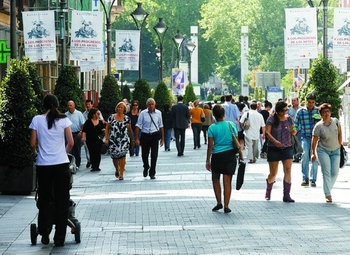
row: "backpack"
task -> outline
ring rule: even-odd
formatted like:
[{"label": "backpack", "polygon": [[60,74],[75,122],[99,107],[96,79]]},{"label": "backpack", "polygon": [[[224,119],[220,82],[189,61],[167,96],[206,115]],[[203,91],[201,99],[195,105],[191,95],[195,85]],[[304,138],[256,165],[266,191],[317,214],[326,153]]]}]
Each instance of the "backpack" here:
[{"label": "backpack", "polygon": [[243,128],[244,130],[248,130],[250,127],[249,113],[248,111],[247,116],[244,121],[243,124]]}]

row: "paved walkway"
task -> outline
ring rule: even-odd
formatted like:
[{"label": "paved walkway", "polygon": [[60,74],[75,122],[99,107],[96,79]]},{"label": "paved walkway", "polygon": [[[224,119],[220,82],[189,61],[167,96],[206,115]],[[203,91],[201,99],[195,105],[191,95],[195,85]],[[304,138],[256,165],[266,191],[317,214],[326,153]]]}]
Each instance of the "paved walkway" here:
[{"label": "paved walkway", "polygon": [[[83,167],[75,176],[71,197],[77,203],[76,216],[82,225],[82,240],[80,244],[75,243],[74,236],[68,232],[65,247],[53,247],[52,240],[48,246],[41,245],[39,236],[37,245],[32,246],[30,240],[30,224],[37,222],[37,210],[34,199],[34,193],[30,196],[10,196],[0,195],[0,254],[159,254],[341,254],[350,254],[350,226],[349,222],[350,208],[350,166],[341,170],[333,191],[333,204],[326,204],[322,188],[322,176],[320,171],[316,188],[299,186],[301,182],[300,163],[293,163],[293,183],[291,195],[297,202],[292,204],[282,202],[282,171],[280,171],[272,192],[272,201],[264,201],[265,181],[268,171],[268,166],[265,159],[260,159],[254,164],[247,164],[245,183],[240,191],[233,190],[230,207],[233,213],[212,212],[211,208],[216,204],[211,184],[211,175],[205,168],[206,144],[198,150],[193,150],[192,134],[191,130],[187,130],[185,157],[177,157],[175,143],[171,142],[171,152],[165,152],[163,146],[160,150],[158,161],[156,179],[143,178],[141,157],[127,157],[127,162],[124,181],[116,180],[111,159],[103,155],[101,172],[91,172]],[[85,158],[81,166],[86,164]]]}]

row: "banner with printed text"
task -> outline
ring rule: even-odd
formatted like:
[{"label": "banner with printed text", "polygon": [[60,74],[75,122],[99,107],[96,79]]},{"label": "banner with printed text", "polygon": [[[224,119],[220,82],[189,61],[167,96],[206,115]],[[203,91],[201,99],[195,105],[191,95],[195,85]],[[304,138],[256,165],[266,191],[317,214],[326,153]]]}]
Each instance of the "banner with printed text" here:
[{"label": "banner with printed text", "polygon": [[103,46],[102,39],[102,33],[101,29],[103,22],[103,13],[101,12],[77,11],[73,10],[72,13],[71,43],[70,52],[70,60],[91,61],[101,61],[101,55],[100,53]]},{"label": "banner with printed text", "polygon": [[316,8],[291,8],[289,9],[285,9],[286,19],[286,43],[285,47],[288,59],[312,59],[318,57],[317,46],[317,21]]},{"label": "banner with printed text", "polygon": [[292,59],[288,58],[288,53],[286,48],[287,42],[287,34],[285,29],[284,32],[284,44],[285,52],[284,63],[285,69],[309,69],[310,67],[310,59],[306,58],[300,59]]},{"label": "banner with printed text", "polygon": [[184,69],[178,68],[173,68],[172,71],[172,91],[174,95],[184,95],[185,93],[185,73]]},{"label": "banner with printed text", "polygon": [[350,58],[350,8],[335,8],[334,11],[334,26],[333,49],[333,56],[335,59],[339,59]]},{"label": "banner with printed text", "polygon": [[116,69],[120,71],[123,70],[128,70],[135,71],[139,70],[139,66],[140,36],[140,30],[116,30]]},{"label": "banner with printed text", "polygon": [[24,39],[25,55],[29,58],[31,62],[46,61],[57,61],[56,49],[55,26],[54,11],[30,11],[28,12],[22,12],[23,18],[23,33]]}]

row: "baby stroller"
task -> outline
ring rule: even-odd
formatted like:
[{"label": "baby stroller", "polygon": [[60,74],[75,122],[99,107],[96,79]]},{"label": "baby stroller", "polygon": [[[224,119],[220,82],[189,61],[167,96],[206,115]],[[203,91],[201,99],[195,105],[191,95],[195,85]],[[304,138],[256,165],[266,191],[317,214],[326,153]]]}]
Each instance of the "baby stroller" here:
[{"label": "baby stroller", "polygon": [[[76,204],[71,198],[69,201],[68,216],[67,225],[69,226],[71,230],[71,234],[74,234],[75,239],[76,243],[80,243],[81,241],[81,223],[75,217],[75,212]],[[73,155],[69,154],[68,155],[70,163],[69,167],[71,172],[70,190],[72,188],[73,178],[73,174],[76,174],[77,168],[75,161],[75,157]],[[30,233],[31,241],[32,245],[36,245],[37,241],[37,237],[39,233],[36,223],[32,223],[30,227]],[[37,203],[38,201],[38,192],[36,192],[35,199]]]}]

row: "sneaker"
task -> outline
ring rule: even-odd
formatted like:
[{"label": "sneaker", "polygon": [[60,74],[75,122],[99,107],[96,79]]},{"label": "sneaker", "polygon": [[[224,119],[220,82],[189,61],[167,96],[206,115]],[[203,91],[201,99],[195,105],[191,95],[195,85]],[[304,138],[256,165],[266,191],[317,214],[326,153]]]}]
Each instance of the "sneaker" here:
[{"label": "sneaker", "polygon": [[309,180],[306,179],[305,178],[301,184],[301,186],[309,186]]},{"label": "sneaker", "polygon": [[316,185],[315,181],[311,181],[310,186],[312,187],[316,187]]}]

